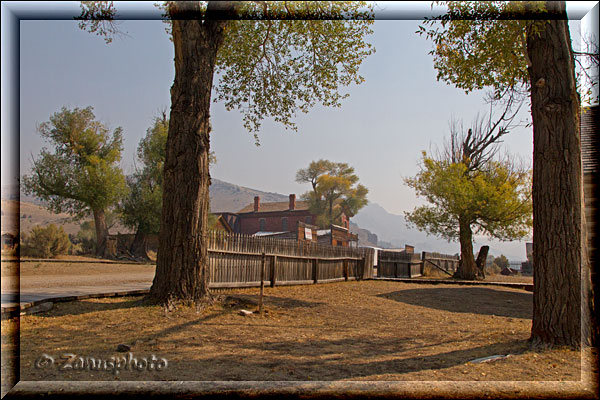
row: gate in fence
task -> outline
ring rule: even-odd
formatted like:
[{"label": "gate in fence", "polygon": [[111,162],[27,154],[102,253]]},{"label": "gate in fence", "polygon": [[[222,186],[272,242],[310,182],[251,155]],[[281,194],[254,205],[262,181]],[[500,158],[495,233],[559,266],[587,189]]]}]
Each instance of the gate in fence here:
[{"label": "gate in fence", "polygon": [[459,264],[460,258],[459,256],[438,253],[436,252],[422,252],[422,256],[423,268],[433,268],[441,271],[447,273],[445,274],[452,275],[457,269]]}]

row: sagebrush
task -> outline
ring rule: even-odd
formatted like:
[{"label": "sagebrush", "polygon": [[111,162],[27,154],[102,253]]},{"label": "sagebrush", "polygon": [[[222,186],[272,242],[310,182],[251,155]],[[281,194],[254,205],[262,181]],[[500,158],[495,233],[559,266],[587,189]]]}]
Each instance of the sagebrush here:
[{"label": "sagebrush", "polygon": [[25,256],[41,258],[52,258],[62,254],[68,254],[71,248],[71,243],[68,236],[62,227],[58,227],[53,224],[45,226],[37,226],[31,229],[31,232],[21,235],[21,254]]}]

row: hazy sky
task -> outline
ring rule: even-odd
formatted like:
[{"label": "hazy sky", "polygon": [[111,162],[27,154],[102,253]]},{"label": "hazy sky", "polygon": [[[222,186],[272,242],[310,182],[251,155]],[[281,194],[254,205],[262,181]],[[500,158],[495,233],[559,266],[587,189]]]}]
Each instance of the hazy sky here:
[{"label": "hazy sky", "polygon": [[[290,131],[271,121],[264,121],[260,136],[261,147],[254,146],[254,136],[243,129],[240,113],[226,111],[221,103],[213,103],[211,145],[219,162],[210,170],[213,177],[239,185],[283,194],[302,193],[310,188],[293,181],[296,171],[321,158],[353,165],[361,182],[368,188],[370,201],[378,203],[391,212],[400,214],[421,203],[401,179],[416,174],[421,151],[442,143],[448,132],[448,123],[453,116],[468,125],[477,114],[489,112],[482,93],[465,94],[460,90],[437,81],[430,51],[431,43],[415,34],[419,20],[377,20],[373,26],[374,34],[367,39],[377,50],[363,64],[360,71],[365,78],[364,84],[348,87],[349,96],[338,110],[317,106],[308,113],[297,115],[298,132]],[[29,173],[31,161],[45,144],[36,132],[36,125],[47,120],[63,106],[71,108],[93,106],[96,117],[113,129],[121,125],[124,131],[124,148],[122,166],[127,174],[132,171],[136,147],[159,110],[170,108],[169,90],[174,78],[173,47],[161,21],[120,21],[120,29],[128,33],[107,45],[100,37],[80,30],[76,22],[68,20],[25,20],[20,22],[20,175]],[[504,148],[530,163],[532,152],[532,128],[517,128],[506,137]],[[390,17],[413,16],[429,12],[430,2],[412,2],[401,5],[382,5]],[[569,11],[579,18],[597,2],[567,2]],[[571,21],[571,36],[579,36],[579,21]],[[60,5],[78,12],[78,2]],[[3,150],[1,163],[10,162],[10,155]],[[521,116],[527,118],[528,107],[524,105]],[[7,131],[2,130],[3,148]],[[3,167],[2,182],[8,180]]]}]

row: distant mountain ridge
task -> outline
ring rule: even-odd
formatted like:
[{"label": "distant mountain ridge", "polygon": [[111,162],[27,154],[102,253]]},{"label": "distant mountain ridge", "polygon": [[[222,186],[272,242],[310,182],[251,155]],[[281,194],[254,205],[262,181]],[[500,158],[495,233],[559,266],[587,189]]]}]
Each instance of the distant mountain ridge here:
[{"label": "distant mountain ridge", "polygon": [[[456,254],[460,252],[460,246],[458,242],[451,242],[432,236],[408,226],[403,216],[390,213],[377,203],[369,203],[351,220],[363,228],[377,233],[380,240],[380,248],[386,242],[394,247],[401,248],[406,244],[414,246],[416,252],[427,251],[432,251],[450,254]],[[516,241],[510,242],[501,242],[484,237],[475,237],[473,247],[476,254],[481,246],[485,244],[490,246],[489,253],[495,256],[503,254],[512,261],[526,261],[525,243]]]},{"label": "distant mountain ridge", "polygon": [[210,188],[210,205],[211,212],[237,212],[249,204],[252,204],[255,196],[259,196],[262,202],[277,202],[286,201],[289,199],[288,195],[283,195],[271,192],[266,192],[229,183],[218,179],[212,178],[212,182]]}]

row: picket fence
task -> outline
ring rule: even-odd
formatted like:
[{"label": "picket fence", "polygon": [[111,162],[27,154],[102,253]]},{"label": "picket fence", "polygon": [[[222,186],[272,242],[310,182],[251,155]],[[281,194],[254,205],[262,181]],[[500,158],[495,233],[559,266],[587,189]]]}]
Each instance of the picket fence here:
[{"label": "picket fence", "polygon": [[330,246],[308,242],[259,237],[210,230],[207,234],[209,266],[209,287],[215,288],[251,287],[260,285],[262,271],[264,283],[272,287],[276,285],[307,284],[373,278],[373,249],[365,248]]}]

